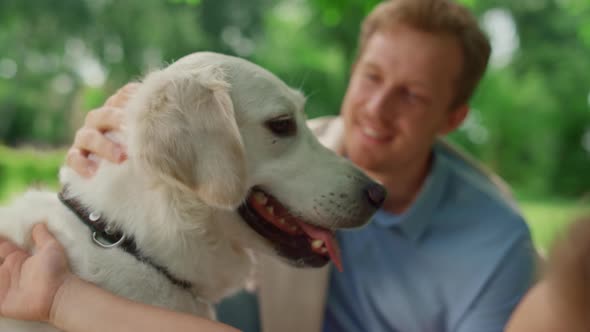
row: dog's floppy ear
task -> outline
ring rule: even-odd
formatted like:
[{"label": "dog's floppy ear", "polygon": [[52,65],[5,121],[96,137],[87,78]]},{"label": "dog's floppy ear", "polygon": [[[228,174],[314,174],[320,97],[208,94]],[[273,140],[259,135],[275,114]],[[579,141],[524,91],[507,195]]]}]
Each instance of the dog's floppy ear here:
[{"label": "dog's floppy ear", "polygon": [[168,181],[179,185],[196,193],[198,197],[208,205],[224,208],[233,208],[240,204],[247,192],[246,163],[244,147],[235,118],[233,104],[228,91],[230,87],[221,68],[217,66],[207,66],[196,69],[178,70],[165,70],[148,75],[144,82],[145,88],[137,97],[144,102],[136,111],[136,129],[134,135],[138,157],[148,169]]}]

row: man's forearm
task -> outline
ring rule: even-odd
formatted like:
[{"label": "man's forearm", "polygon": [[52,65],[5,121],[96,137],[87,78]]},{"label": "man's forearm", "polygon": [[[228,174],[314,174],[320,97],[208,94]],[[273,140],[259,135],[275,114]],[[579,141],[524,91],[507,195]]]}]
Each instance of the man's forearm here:
[{"label": "man's forearm", "polygon": [[237,332],[237,330],[223,324],[187,314],[170,311],[152,306],[137,303],[114,295],[96,286],[86,282],[74,276],[64,284],[56,296],[50,319],[52,324],[58,328],[68,332],[101,332],[105,331],[118,332],[138,331],[151,332],[175,331],[180,332],[188,331],[211,332]]}]

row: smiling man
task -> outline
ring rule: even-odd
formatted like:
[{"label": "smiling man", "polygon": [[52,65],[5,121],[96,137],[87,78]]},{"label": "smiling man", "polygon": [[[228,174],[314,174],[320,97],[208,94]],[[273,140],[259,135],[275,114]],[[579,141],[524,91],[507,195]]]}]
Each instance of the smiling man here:
[{"label": "smiling man", "polygon": [[264,331],[368,331],[473,332],[502,331],[512,311],[534,279],[536,258],[528,228],[501,180],[441,140],[443,136],[458,128],[469,112],[468,101],[485,71],[490,53],[490,43],[469,11],[449,0],[390,0],[378,5],[363,23],[359,51],[339,117],[312,120],[310,124],[322,142],[348,158],[388,189],[388,196],[382,209],[378,211],[371,224],[357,231],[341,232],[338,236],[341,246],[344,272],[328,271],[298,271],[267,261],[261,275],[260,292]]},{"label": "smiling man", "polygon": [[[261,319],[264,331],[299,332],[395,331],[408,332],[501,332],[509,316],[534,279],[536,257],[527,226],[502,182],[497,177],[442,141],[441,137],[458,128],[469,112],[468,101],[486,69],[491,46],[470,12],[450,0],[388,0],[376,7],[363,23],[359,51],[339,117],[312,120],[309,124],[323,143],[349,159],[373,178],[384,184],[389,192],[384,204],[367,227],[337,234],[340,243],[343,273],[331,269],[299,270],[275,261],[262,261],[258,279]],[[104,107],[89,114],[85,127],[79,130],[75,144],[68,154],[68,165],[89,177],[97,166],[88,156],[90,152],[114,162],[125,160],[122,147],[106,139],[102,133],[121,126],[121,107],[133,89],[128,87],[110,99]],[[155,318],[160,322],[180,319],[171,312],[155,317],[147,308],[138,312],[138,317]],[[45,251],[39,249],[29,262],[34,267],[46,267],[49,263],[39,258]],[[235,311],[243,316],[252,306],[240,300],[241,305]],[[227,307],[220,313],[227,318]]]},{"label": "smiling man", "polygon": [[[363,22],[358,53],[339,117],[314,119],[308,123],[324,144],[346,157],[387,188],[388,196],[370,225],[358,230],[339,233],[343,273],[326,269],[303,271],[272,261],[263,261],[258,278],[261,325],[264,331],[400,331],[473,332],[502,331],[512,311],[534,279],[536,257],[528,229],[504,184],[499,178],[440,139],[459,127],[469,112],[468,102],[485,71],[490,53],[490,44],[473,15],[463,7],[449,0],[388,0],[378,5]],[[94,169],[92,161],[84,157],[91,151],[113,161],[120,161],[117,147],[102,136],[101,131],[119,127],[117,106],[123,105],[130,90],[125,90],[108,102],[108,107],[91,113],[84,127],[69,154],[69,164],[83,172]],[[254,301],[245,301],[243,296],[235,300],[233,309],[231,300],[220,307],[220,317],[234,324],[247,317],[251,325],[239,325],[247,331],[256,329]]]},{"label": "smiling man", "polygon": [[[400,22],[396,24],[385,21],[390,27],[382,27],[369,36],[362,46],[361,54],[355,65],[342,110],[345,127],[344,143],[346,155],[360,167],[384,183],[391,189],[386,209],[402,213],[413,201],[430,168],[432,153],[431,148],[437,137],[455,129],[467,115],[468,107],[456,96],[464,59],[459,42],[451,33],[436,34],[419,30]],[[482,43],[481,57],[487,56],[486,45]]]}]

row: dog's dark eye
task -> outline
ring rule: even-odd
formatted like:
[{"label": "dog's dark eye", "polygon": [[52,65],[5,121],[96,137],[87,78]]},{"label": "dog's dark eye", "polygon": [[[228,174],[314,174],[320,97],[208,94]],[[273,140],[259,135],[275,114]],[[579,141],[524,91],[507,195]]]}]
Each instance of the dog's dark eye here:
[{"label": "dog's dark eye", "polygon": [[294,120],[291,116],[284,116],[286,117],[281,117],[269,120],[266,123],[266,125],[275,135],[284,137],[285,136],[293,136],[296,132],[296,124]]}]

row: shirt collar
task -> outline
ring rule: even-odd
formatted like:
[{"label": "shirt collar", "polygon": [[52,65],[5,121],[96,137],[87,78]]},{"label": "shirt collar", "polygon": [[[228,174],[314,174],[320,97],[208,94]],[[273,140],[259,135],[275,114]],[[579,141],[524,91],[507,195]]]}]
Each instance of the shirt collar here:
[{"label": "shirt collar", "polygon": [[431,169],[415,201],[409,209],[403,213],[398,215],[381,209],[374,215],[373,222],[379,226],[388,228],[392,227],[396,227],[400,229],[404,235],[415,241],[419,239],[431,222],[434,215],[433,211],[441,200],[448,175],[446,162],[440,155],[435,147],[433,150],[433,157]]}]

